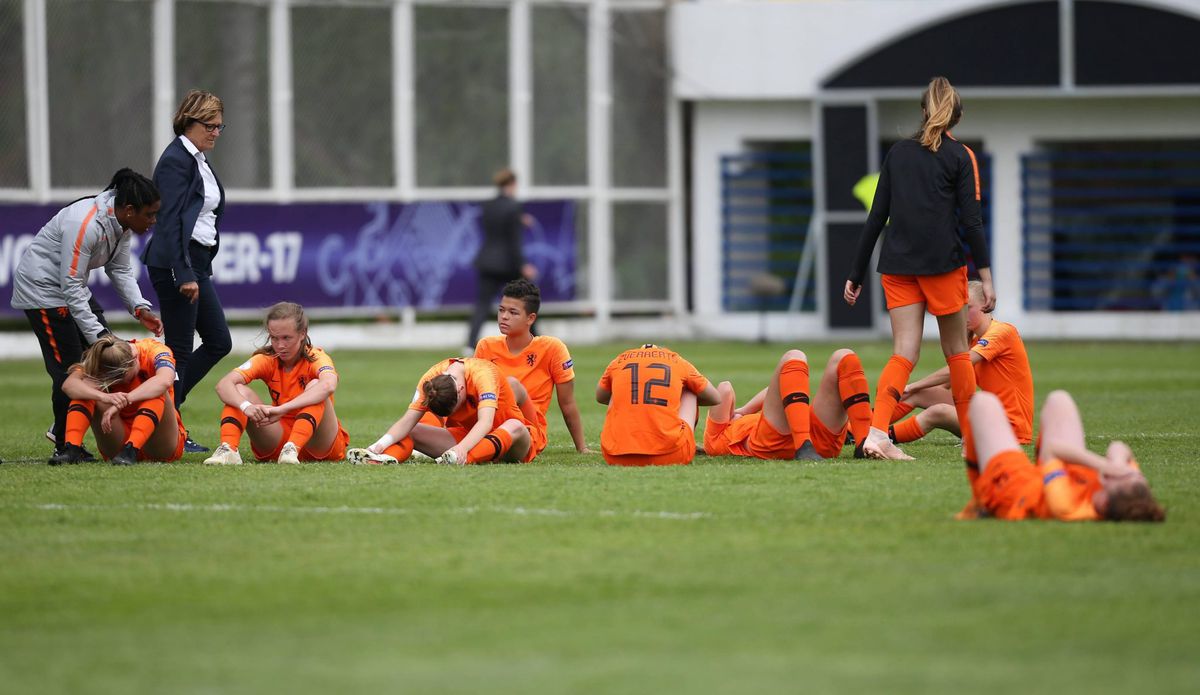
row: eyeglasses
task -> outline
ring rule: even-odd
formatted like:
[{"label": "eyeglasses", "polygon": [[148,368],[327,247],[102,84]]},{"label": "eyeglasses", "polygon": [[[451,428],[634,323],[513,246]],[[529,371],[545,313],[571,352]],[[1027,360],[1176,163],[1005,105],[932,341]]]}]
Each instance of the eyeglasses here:
[{"label": "eyeglasses", "polygon": [[195,122],[203,126],[207,133],[222,132],[225,130],[226,126],[225,124],[212,124],[206,123],[202,121],[196,120]]}]

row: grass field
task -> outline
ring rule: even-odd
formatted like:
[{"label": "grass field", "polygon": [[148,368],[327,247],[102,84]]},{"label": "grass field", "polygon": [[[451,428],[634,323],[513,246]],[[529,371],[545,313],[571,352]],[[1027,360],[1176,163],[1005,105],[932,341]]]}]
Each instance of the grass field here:
[{"label": "grass field", "polygon": [[[1164,525],[956,522],[950,519],[968,496],[955,439],[941,432],[908,447],[916,463],[830,461],[813,465],[700,458],[690,467],[643,470],[609,469],[597,455],[575,455],[557,411],[551,411],[551,447],[534,465],[451,468],[435,466],[355,467],[342,464],[199,466],[199,454],[175,465],[46,467],[49,380],[38,361],[0,362],[4,414],[0,421],[0,496],[0,693],[408,692],[413,693],[871,692],[1194,693],[1200,691],[1200,371],[1200,345],[1031,343],[1038,400],[1055,387],[1076,394],[1095,450],[1115,436],[1130,442],[1169,516]],[[431,352],[340,352],[338,410],[355,443],[369,443],[399,414],[423,368],[443,355]],[[782,347],[707,343],[674,345],[712,379],[731,379],[745,397],[764,384]],[[610,344],[573,351],[588,441],[596,449],[603,412],[590,398],[597,377],[619,347]],[[211,377],[184,410],[195,438],[215,445],[218,413]],[[887,346],[872,343],[859,351],[873,380],[887,357]],[[927,345],[919,374],[941,363],[936,345]],[[823,363],[832,345],[804,345],[814,363]]]}]

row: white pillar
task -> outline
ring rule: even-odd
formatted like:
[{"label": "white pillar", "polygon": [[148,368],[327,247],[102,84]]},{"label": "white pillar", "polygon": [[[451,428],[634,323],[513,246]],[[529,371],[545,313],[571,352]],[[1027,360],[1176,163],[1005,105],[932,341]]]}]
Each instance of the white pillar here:
[{"label": "white pillar", "polygon": [[27,152],[30,189],[39,202],[49,201],[50,176],[48,81],[48,63],[46,33],[46,0],[25,0],[23,15],[26,115]]},{"label": "white pillar", "polygon": [[393,121],[394,160],[396,185],[402,200],[411,202],[416,184],[415,175],[414,56],[413,6],[411,0],[399,0],[392,8],[392,59],[393,103],[395,111]]},{"label": "white pillar", "polygon": [[1023,251],[1023,239],[1021,155],[1033,150],[1033,142],[1029,137],[1014,131],[987,138],[986,143],[992,159],[991,199],[992,203],[992,269],[998,301],[997,314],[1001,319],[1021,325],[1021,318],[1025,313]]},{"label": "white pillar", "polygon": [[153,89],[154,93],[152,114],[153,152],[155,156],[168,145],[174,136],[172,120],[175,110],[175,0],[155,0],[152,19],[152,32],[153,38],[152,51]]},{"label": "white pillar", "polygon": [[509,162],[512,169],[516,171],[520,180],[527,185],[533,181],[532,170],[531,138],[532,122],[532,68],[531,9],[529,0],[514,0],[510,8],[509,25]]},{"label": "white pillar", "polygon": [[594,306],[596,322],[601,335],[605,334],[611,315],[612,220],[610,195],[611,79],[609,35],[611,21],[609,0],[597,0],[589,6],[588,25],[588,87],[589,99],[588,122],[589,185],[590,192],[589,272],[591,300]]},{"label": "white pillar", "polygon": [[270,10],[269,50],[271,103],[270,119],[271,125],[272,189],[278,201],[283,202],[290,200],[294,186],[294,147],[290,9],[288,0],[273,0]]}]

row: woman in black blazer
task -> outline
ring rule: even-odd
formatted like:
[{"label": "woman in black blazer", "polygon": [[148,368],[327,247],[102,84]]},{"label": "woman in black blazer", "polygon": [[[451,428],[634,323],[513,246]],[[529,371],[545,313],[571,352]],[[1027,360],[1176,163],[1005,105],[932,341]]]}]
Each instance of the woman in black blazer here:
[{"label": "woman in black blazer", "polygon": [[[175,393],[177,408],[181,407],[190,391],[231,349],[231,337],[222,306],[212,281],[212,260],[219,247],[219,227],[225,204],[224,190],[207,160],[206,154],[213,149],[224,127],[222,102],[216,95],[192,89],[184,98],[173,118],[173,129],[177,137],[166,147],[156,166],[153,179],[163,197],[155,232],[141,254],[161,307],[166,343],[174,352],[178,377]],[[184,449],[190,452],[209,451],[188,438]],[[199,334],[202,344],[193,350],[195,332]]]}]

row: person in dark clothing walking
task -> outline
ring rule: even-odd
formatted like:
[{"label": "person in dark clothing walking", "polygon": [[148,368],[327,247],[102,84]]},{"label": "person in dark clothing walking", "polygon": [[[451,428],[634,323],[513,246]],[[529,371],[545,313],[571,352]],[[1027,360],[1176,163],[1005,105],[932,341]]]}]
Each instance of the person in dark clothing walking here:
[{"label": "person in dark clothing walking", "polygon": [[[162,309],[166,344],[174,352],[178,377],[175,406],[181,408],[191,390],[232,348],[231,336],[221,302],[212,280],[212,264],[219,247],[219,230],[225,206],[225,193],[207,158],[224,129],[223,104],[216,95],[193,89],[185,96],[173,118],[173,130],[177,137],[165,148],[154,170],[154,180],[162,194],[162,208],[155,231],[141,255]],[[187,436],[184,451],[191,453],[209,451]],[[193,350],[194,336],[198,332],[202,344]]]},{"label": "person in dark clothing walking", "polygon": [[500,291],[508,282],[523,277],[532,281],[537,275],[536,267],[525,261],[522,246],[522,236],[529,219],[515,199],[517,178],[514,172],[506,168],[496,173],[493,179],[498,191],[497,196],[482,205],[481,224],[484,233],[482,243],[474,261],[478,276],[477,296],[463,353],[472,355],[482,325],[495,314],[494,303]]},{"label": "person in dark clothing walking", "polygon": [[[983,285],[984,312],[990,312],[995,304],[988,249],[982,230],[978,165],[974,153],[949,134],[962,115],[962,104],[957,92],[945,77],[934,77],[922,96],[922,128],[911,138],[899,142],[887,153],[870,211],[844,291],[844,300],[852,306],[857,301],[873,249],[887,224],[878,263],[893,331],[894,351],[878,382],[871,428],[861,451],[871,458],[911,459],[890,441],[887,434],[890,419],[918,359],[926,308],[937,318],[942,348],[950,370],[951,390],[960,423],[968,423],[967,406],[977,387],[967,345],[967,288],[966,255],[956,229],[962,225]],[[968,425],[963,427],[964,455],[970,467],[976,459]]]}]

